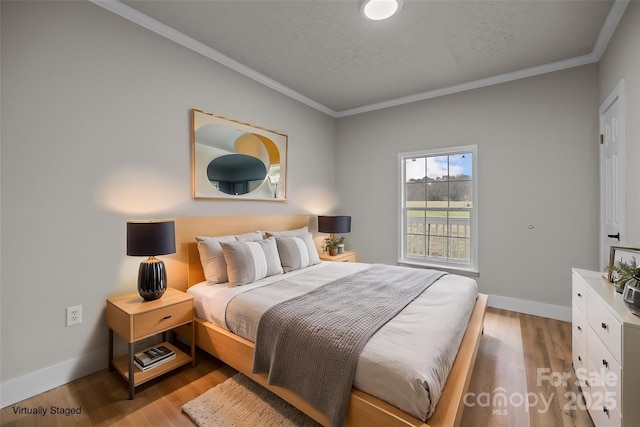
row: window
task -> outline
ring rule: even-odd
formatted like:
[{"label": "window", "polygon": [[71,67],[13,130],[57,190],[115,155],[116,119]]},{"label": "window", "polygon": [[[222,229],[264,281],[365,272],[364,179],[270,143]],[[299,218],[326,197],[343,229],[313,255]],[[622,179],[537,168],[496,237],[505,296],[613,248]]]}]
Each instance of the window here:
[{"label": "window", "polygon": [[429,150],[399,154],[400,182],[400,246],[399,263],[430,266],[477,273],[478,224],[477,217],[477,145],[471,145],[437,150]]}]

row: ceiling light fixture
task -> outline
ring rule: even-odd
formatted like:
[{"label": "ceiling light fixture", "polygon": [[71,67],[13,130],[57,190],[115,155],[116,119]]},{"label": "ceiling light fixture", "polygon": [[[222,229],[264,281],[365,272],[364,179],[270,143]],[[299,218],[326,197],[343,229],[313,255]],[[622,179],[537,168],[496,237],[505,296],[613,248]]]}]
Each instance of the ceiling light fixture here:
[{"label": "ceiling light fixture", "polygon": [[366,17],[372,20],[383,20],[393,16],[396,12],[400,10],[403,0],[362,0],[361,5],[361,10]]}]

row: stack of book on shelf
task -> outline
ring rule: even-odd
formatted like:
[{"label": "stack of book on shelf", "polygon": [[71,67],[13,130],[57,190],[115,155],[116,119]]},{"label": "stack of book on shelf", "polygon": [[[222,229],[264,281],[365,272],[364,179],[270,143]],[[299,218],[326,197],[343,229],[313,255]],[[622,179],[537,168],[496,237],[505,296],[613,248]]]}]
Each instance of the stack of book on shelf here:
[{"label": "stack of book on shelf", "polygon": [[134,354],[134,363],[142,372],[156,367],[168,361],[176,358],[176,353],[162,344],[158,346],[155,346]]}]

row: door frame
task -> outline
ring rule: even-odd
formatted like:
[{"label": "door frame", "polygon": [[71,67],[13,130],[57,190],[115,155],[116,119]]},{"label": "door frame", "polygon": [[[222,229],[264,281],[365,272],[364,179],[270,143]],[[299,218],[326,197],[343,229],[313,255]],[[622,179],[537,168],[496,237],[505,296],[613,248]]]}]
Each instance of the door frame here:
[{"label": "door frame", "polygon": [[[611,92],[599,107],[599,131],[600,135],[604,135],[604,113],[616,102],[618,103],[619,113],[619,134],[620,147],[618,154],[621,160],[619,165],[621,178],[622,178],[619,188],[622,203],[620,215],[620,241],[612,245],[615,246],[624,246],[626,242],[627,199],[626,194],[626,109],[625,90],[625,80],[624,78],[619,81]],[[605,207],[606,203],[604,190],[605,178],[605,172],[603,166],[603,145],[600,145],[599,154],[600,187],[599,250],[599,256],[600,268],[603,269],[609,264],[609,254],[606,248],[612,246],[605,234]]]}]

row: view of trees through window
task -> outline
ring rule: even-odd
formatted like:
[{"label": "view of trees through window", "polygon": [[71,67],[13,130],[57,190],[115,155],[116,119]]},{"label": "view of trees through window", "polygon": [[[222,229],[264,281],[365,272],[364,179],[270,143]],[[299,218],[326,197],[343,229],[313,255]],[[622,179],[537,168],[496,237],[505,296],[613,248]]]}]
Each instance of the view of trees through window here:
[{"label": "view of trees through window", "polygon": [[440,154],[432,156],[424,155],[404,158],[404,195],[405,252],[404,257],[408,259],[434,259],[456,263],[469,264],[471,253],[471,214],[473,210],[473,173],[472,168],[473,152],[467,152],[444,155]]}]

